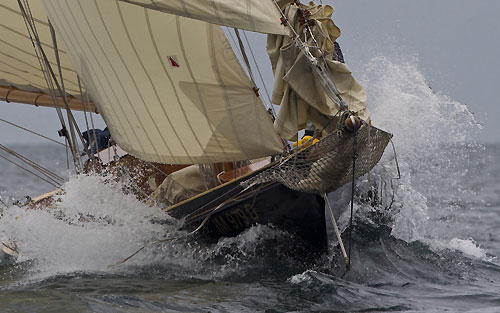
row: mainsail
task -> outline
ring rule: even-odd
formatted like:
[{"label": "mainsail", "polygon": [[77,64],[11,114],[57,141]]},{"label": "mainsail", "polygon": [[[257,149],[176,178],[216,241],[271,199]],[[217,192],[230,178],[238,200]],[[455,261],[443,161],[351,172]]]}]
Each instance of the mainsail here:
[{"label": "mainsail", "polygon": [[[39,56],[36,55],[17,1],[1,1],[0,7],[0,100],[10,102],[33,104],[43,106],[55,106],[50,95],[44,75],[40,65]],[[43,47],[47,52],[47,57],[51,65],[57,68],[47,16],[44,9],[39,1],[30,1],[30,10]],[[84,102],[84,108],[78,98],[80,94],[77,79],[77,73],[73,68],[64,49],[59,49],[62,70],[66,92],[70,95],[69,100],[70,108],[78,110],[88,109]],[[90,110],[95,111],[95,107],[92,103]],[[58,105],[64,105],[61,97]]]},{"label": "mainsail", "polygon": [[119,1],[42,0],[48,15],[60,39],[68,51],[72,64],[84,82],[111,132],[114,140],[126,151],[144,160],[165,163],[205,163],[251,159],[283,152],[282,140],[274,131],[271,118],[254,90],[254,86],[239,63],[221,27],[200,21],[164,13]]},{"label": "mainsail", "polygon": [[[335,116],[339,110],[337,103],[326,96],[305,55],[297,46],[297,38],[282,35],[285,28],[280,21],[280,12],[272,0],[246,0],[243,4],[230,0],[151,1],[147,0],[60,1],[50,0],[30,0],[30,10],[38,30],[42,47],[46,50],[50,65],[56,66],[47,15],[53,24],[61,47],[59,51],[63,76],[70,107],[80,109],[77,72],[97,107],[90,108],[101,113],[116,142],[131,154],[145,160],[166,163],[207,163],[257,158],[283,152],[283,144],[279,135],[292,140],[307,121],[312,121],[317,127],[334,129]],[[7,58],[0,62],[0,94],[4,99],[40,105],[53,105],[47,95],[41,94],[48,90],[39,59],[26,32],[26,26],[15,0],[0,5],[2,34],[0,52]],[[294,4],[286,0],[278,1],[290,26],[303,37],[304,43],[312,48],[319,44],[310,40],[312,35],[316,36],[335,85],[351,109],[367,121],[366,96],[363,89],[353,78],[347,66],[331,59],[333,43],[341,33],[329,18],[334,9],[328,6],[304,5],[312,21],[312,33],[308,34]],[[242,68],[221,28],[214,24],[220,24],[269,33],[268,49],[275,74],[273,102],[281,107],[274,126],[259,97],[255,92],[255,87]]]},{"label": "mainsail", "polygon": [[201,20],[213,24],[220,25],[264,33],[285,35],[289,32],[284,25],[280,23],[280,15],[273,0],[243,0],[239,1],[229,0],[178,0],[174,1],[170,0],[119,0],[121,1],[151,9],[160,11],[171,14]]}]

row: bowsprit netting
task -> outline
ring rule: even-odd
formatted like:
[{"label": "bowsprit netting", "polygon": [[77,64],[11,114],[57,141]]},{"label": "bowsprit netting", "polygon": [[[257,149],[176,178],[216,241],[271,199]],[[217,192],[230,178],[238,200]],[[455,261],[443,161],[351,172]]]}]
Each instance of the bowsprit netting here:
[{"label": "bowsprit netting", "polygon": [[242,183],[245,187],[254,184],[276,181],[281,183],[291,189],[304,192],[321,194],[333,191],[351,181],[353,177],[353,158],[356,148],[356,155],[355,178],[362,176],[371,170],[379,161],[392,135],[388,133],[363,122],[360,128],[354,133],[350,132],[345,129],[333,132],[318,142],[289,156],[261,173]]}]

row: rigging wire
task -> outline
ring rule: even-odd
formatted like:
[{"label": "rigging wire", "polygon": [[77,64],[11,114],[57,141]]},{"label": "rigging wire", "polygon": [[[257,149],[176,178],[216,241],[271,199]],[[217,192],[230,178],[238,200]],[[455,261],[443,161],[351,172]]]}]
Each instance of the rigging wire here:
[{"label": "rigging wire", "polygon": [[252,70],[248,60],[244,46],[240,36],[239,31],[237,28],[234,28],[234,31],[238,40],[238,45],[240,49],[244,62],[247,67],[250,78],[255,87],[256,85]]},{"label": "rigging wire", "polygon": [[[321,50],[317,45],[317,42],[308,24],[309,20],[303,10],[302,11],[300,0],[294,0],[294,2],[297,6],[298,10],[305,22],[305,26],[304,33],[309,32],[316,46],[311,46],[301,39],[296,30],[291,26],[288,18],[282,10],[277,0],[272,0],[281,16],[282,24],[286,26],[293,34],[293,39],[300,52],[304,54],[310,65],[314,73],[319,76],[321,82],[324,83],[323,87],[326,93],[339,107],[342,110],[348,109],[347,105],[341,96],[337,88],[331,79],[330,80],[331,74],[327,64],[325,64],[325,58]],[[318,52],[321,55],[317,58],[311,53],[310,48],[315,48]]]},{"label": "rigging wire", "polygon": [[49,27],[53,44],[53,48],[55,56],[61,84],[62,90],[61,88],[62,93],[63,101],[66,107],[67,118],[70,127],[70,131],[72,142],[69,143],[73,145],[73,151],[77,150],[75,130],[74,124],[72,123],[71,116],[71,111],[70,111],[66,95],[63,77],[62,74],[62,70],[60,64],[60,60],[56,37],[54,29],[49,19]]},{"label": "rigging wire", "polygon": [[0,158],[2,158],[11,163],[28,172],[51,185],[57,188],[61,186],[57,184],[46,179],[32,171],[17,163],[9,159],[2,155],[0,155]]},{"label": "rigging wire", "polygon": [[[74,146],[68,133],[64,119],[62,115],[61,109],[59,106],[54,85],[55,84],[60,95],[64,95],[59,83],[42,46],[38,34],[33,16],[29,5],[28,0],[24,0],[24,6],[21,0],[18,0],[18,4],[34,48],[47,84],[51,96],[56,107],[57,113],[61,122],[62,128],[59,132],[59,136],[64,136],[67,140],[72,153],[76,171],[79,172],[81,168],[80,160],[77,153],[73,148]],[[69,123],[76,123],[70,111],[68,114],[68,118],[70,118]],[[65,102],[67,109],[70,106]]]},{"label": "rigging wire", "polygon": [[50,141],[59,145],[64,146],[65,146],[65,144],[50,138],[45,136],[41,134],[31,130],[19,125],[9,121],[0,118],[0,121],[6,123],[23,130],[38,136]]},{"label": "rigging wire", "polygon": [[267,88],[265,83],[259,66],[254,55],[253,50],[249,42],[248,38],[246,34],[246,31],[243,31],[243,34],[252,57],[254,63],[256,68],[259,75],[259,77],[265,91],[271,109],[272,109],[274,116],[278,116],[277,115],[274,108],[270,94]]},{"label": "rigging wire", "polygon": [[[62,94],[67,114],[68,121],[70,125],[70,130],[72,139],[73,149],[74,153],[78,151],[78,146],[75,131],[79,136],[83,145],[84,143],[84,139],[72,112],[67,99],[67,94],[65,88],[60,61],[59,54],[59,50],[57,44],[56,34],[51,22],[48,21],[51,34],[53,45],[54,53],[56,58],[57,66],[60,78],[61,83],[61,87],[58,87],[60,92]],[[81,161],[80,155],[76,153],[78,160],[78,164],[80,167],[76,170],[81,170]],[[87,155],[90,152],[86,151]]]},{"label": "rigging wire", "polygon": [[[91,161],[94,162],[95,156],[93,152],[93,148],[95,143],[96,153],[97,151],[97,138],[93,143],[93,139],[91,135],[91,134],[87,117],[87,113],[85,108],[85,104],[83,102],[83,94],[79,75],[77,75],[77,78],[80,96],[80,100],[82,104],[83,111],[85,119],[85,124],[87,129],[87,133],[88,143],[87,147],[84,146],[88,156]],[[93,129],[94,136],[95,136],[95,129]],[[91,111],[89,113],[91,116]]]},{"label": "rigging wire", "polygon": [[[248,62],[248,60],[243,54],[244,54],[244,45],[242,49],[242,47],[241,38],[240,40],[240,44],[237,43],[231,31],[226,27],[228,33],[234,47],[239,47],[239,49],[236,49],[238,52],[239,57],[244,60],[247,59],[247,61],[245,62],[244,62],[247,68],[247,71],[254,86],[257,87],[257,85],[255,81],[252,73],[251,68]],[[274,110],[272,107],[272,103],[271,102],[267,103],[261,96],[261,99],[266,108]],[[236,33],[236,27],[234,30],[235,30]]]},{"label": "rigging wire", "polygon": [[0,145],[0,149],[1,149],[15,157],[26,163],[42,174],[46,176],[47,178],[52,180],[56,183],[62,182],[66,181],[62,177],[49,170],[26,157],[18,153],[13,150],[8,148],[1,144]]},{"label": "rigging wire", "polygon": [[[202,221],[197,228],[186,234],[174,236],[164,239],[154,241],[147,244],[142,247],[124,259],[107,266],[110,268],[124,263],[139,253],[146,248],[151,246],[176,240],[189,237],[193,235],[203,228],[211,216],[217,212],[223,207],[227,204],[235,200],[237,196],[243,193],[253,186],[250,186],[240,191],[237,195],[225,200],[215,207],[212,210]],[[237,185],[225,192],[221,195],[205,204],[196,211],[197,212],[209,204],[214,202],[225,197],[235,190],[241,186],[238,183]],[[261,189],[260,186],[257,191]]]},{"label": "rigging wire", "polygon": [[[98,150],[97,147],[97,141],[96,130],[91,109],[89,95],[87,91],[85,94],[86,101],[85,99],[85,101],[87,105],[89,113],[90,121],[91,121],[92,131],[94,143],[96,147],[96,151]],[[80,90],[81,97],[81,101],[83,101],[83,96],[81,90],[81,85],[79,75],[77,75],[78,82]],[[91,135],[92,134],[88,133],[89,140],[91,143]],[[89,151],[92,152],[92,151],[93,150]],[[94,154],[92,153],[91,153],[92,155]]]},{"label": "rigging wire", "polygon": [[[52,82],[48,74],[48,70],[46,68],[46,63],[42,62],[42,58],[38,49],[37,48],[38,44],[36,43],[39,39],[36,33],[36,25],[34,25],[34,21],[30,20],[29,19],[21,1],[22,0],[18,0],[18,4],[20,8],[21,13],[31,41],[38,61],[48,87],[49,92],[51,97],[54,102],[57,114],[61,123],[62,128],[65,129],[65,122],[57,100],[54,94],[54,87]],[[29,6],[28,5],[27,1],[25,5]]]},{"label": "rigging wire", "polygon": [[357,134],[357,130],[355,130],[353,136],[354,134],[353,146],[352,169],[351,195],[350,215],[349,228],[349,235],[348,258],[349,262],[348,265],[348,269],[350,269],[351,263],[351,256],[352,238],[353,218],[354,204],[355,182],[355,174],[357,154],[358,138]]}]

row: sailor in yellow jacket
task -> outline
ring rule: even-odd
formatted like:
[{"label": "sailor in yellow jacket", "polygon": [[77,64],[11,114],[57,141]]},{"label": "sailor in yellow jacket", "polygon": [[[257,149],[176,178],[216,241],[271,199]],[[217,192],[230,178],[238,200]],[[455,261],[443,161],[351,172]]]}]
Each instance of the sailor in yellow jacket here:
[{"label": "sailor in yellow jacket", "polygon": [[320,140],[317,138],[312,139],[313,137],[308,135],[304,135],[299,141],[293,143],[293,147],[295,148],[297,147],[301,147],[301,149],[304,149],[308,147],[313,144],[317,143]]}]

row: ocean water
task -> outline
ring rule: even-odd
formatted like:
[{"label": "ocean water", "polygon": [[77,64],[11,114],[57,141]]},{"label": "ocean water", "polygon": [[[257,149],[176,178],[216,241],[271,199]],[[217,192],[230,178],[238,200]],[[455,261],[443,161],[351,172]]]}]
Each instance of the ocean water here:
[{"label": "ocean water", "polygon": [[[402,179],[394,179],[397,174],[392,146],[388,147],[383,158],[371,174],[369,183],[366,176],[358,181],[358,190],[379,181],[384,203],[374,207],[360,201],[355,204],[351,271],[345,272],[333,231],[329,228],[330,252],[311,264],[281,253],[283,247],[295,244],[291,236],[268,225],[253,227],[234,238],[224,238],[214,245],[203,244],[184,239],[150,245],[124,264],[111,266],[145,245],[166,236],[183,234],[176,231],[179,222],[171,219],[157,208],[147,206],[121,191],[121,183],[96,176],[73,176],[67,173],[65,150],[51,145],[28,146],[16,145],[11,147],[69,178],[57,208],[49,211],[24,209],[11,204],[16,200],[50,191],[52,187],[0,159],[0,210],[4,211],[0,223],[0,241],[17,242],[20,253],[18,260],[0,257],[0,312],[421,312],[500,312],[500,145],[481,145],[472,141],[472,134],[481,128],[466,106],[429,88],[415,61],[393,62],[385,58],[375,58],[363,68],[362,82],[369,94],[371,113],[377,126],[392,132]],[[348,214],[344,213],[339,220],[342,229],[347,228]],[[161,224],[155,220],[166,220],[170,222]],[[330,195],[331,201],[336,201],[336,195]]]}]

